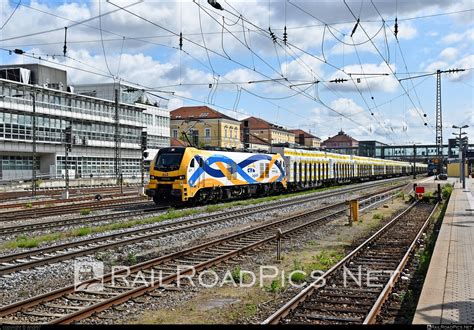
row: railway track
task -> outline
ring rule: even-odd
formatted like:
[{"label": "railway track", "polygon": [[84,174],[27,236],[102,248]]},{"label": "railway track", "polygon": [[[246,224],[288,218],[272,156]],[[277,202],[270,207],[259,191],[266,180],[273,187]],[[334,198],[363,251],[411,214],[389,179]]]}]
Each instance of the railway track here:
[{"label": "railway track", "polygon": [[[118,212],[113,214],[85,217],[83,216],[71,219],[67,219],[54,221],[47,221],[39,223],[29,224],[25,224],[10,226],[5,226],[0,229],[0,235],[15,234],[39,230],[62,227],[72,225],[84,224],[97,222],[108,221],[113,217],[120,219],[125,218],[131,215],[135,215],[139,213],[148,212],[152,212],[158,210],[162,210],[165,208],[156,208],[153,204],[153,207],[141,210]],[[295,198],[289,201],[283,202],[279,201],[264,204],[269,207],[273,205],[291,206],[304,201],[321,199],[321,195],[329,197],[336,196],[337,194],[354,192],[360,190],[360,188],[348,187],[344,187],[332,192],[321,193],[314,195],[304,196],[299,198]],[[382,184],[377,182],[375,183],[366,184],[363,186],[369,188]],[[405,182],[400,180],[388,180],[384,183],[393,182]],[[251,208],[257,210],[266,207],[261,205]]]},{"label": "railway track", "polygon": [[68,219],[63,219],[38,223],[26,224],[11,226],[0,228],[0,236],[11,235],[25,233],[30,233],[34,231],[80,225],[92,223],[98,223],[112,220],[125,219],[147,213],[167,210],[169,207],[158,207],[153,204],[145,208],[136,210],[108,213],[107,214],[90,216],[84,216]]},{"label": "railway track", "polygon": [[[163,290],[180,276],[207,269],[278,239],[277,229],[281,232],[281,236],[285,237],[307,231],[310,227],[323,224],[346,213],[346,203],[342,202],[279,219],[265,224],[185,249],[181,251],[150,260],[116,272],[107,274],[100,278],[91,279],[83,282],[78,286],[70,286],[62,288],[0,308],[0,323],[6,324],[13,323],[51,323],[55,324],[70,323],[89,317],[95,313],[155,290]],[[136,275],[141,274],[147,281],[146,285],[141,281],[129,282],[125,280],[119,281],[116,276],[125,274]],[[99,283],[102,290],[96,289]]]},{"label": "railway track", "polygon": [[[270,204],[257,205],[249,208],[241,209],[230,212],[223,212],[204,216],[187,220],[183,220],[165,224],[158,224],[144,228],[134,229],[122,232],[109,234],[77,241],[54,245],[22,252],[0,256],[0,275],[8,274],[22,270],[49,264],[82,256],[94,254],[99,251],[106,250],[117,247],[159,238],[225,222],[237,220],[242,217],[253,215],[256,213],[274,210],[284,207],[327,198],[330,197],[340,195],[342,191],[338,191],[327,194],[323,194],[310,197],[303,197],[285,202],[277,202]],[[404,186],[403,184],[398,186],[387,188],[367,196],[365,198],[372,196],[390,195]],[[343,192],[349,192],[361,189],[356,187],[351,189],[347,188]],[[346,208],[346,201],[336,204],[340,207]],[[370,187],[377,186],[373,182]]]},{"label": "railway track", "polygon": [[140,196],[134,196],[130,197],[126,197],[107,200],[94,201],[82,202],[73,204],[61,205],[47,207],[27,209],[16,210],[0,212],[0,222],[4,222],[53,216],[73,213],[81,210],[89,208],[92,210],[105,209],[105,208],[118,207],[149,204],[149,200]]},{"label": "railway track", "polygon": [[276,312],[262,323],[267,324],[374,324],[385,301],[390,296],[391,290],[401,275],[408,260],[434,212],[436,206],[431,204],[415,203],[387,224],[324,274],[316,281],[309,285]]},{"label": "railway track", "polygon": [[[27,203],[23,201],[19,203],[12,203],[0,204],[0,209],[24,209],[26,204],[30,204],[31,207],[57,204],[69,204],[84,201],[89,201],[94,200],[94,196],[89,195],[85,196],[74,197],[67,199],[49,199],[45,200],[33,201]],[[101,197],[104,198],[114,198],[137,195],[137,193],[134,189],[134,191],[124,191],[123,194],[119,192],[120,193],[102,194]]]},{"label": "railway track", "polygon": [[[85,187],[77,188],[70,188],[70,196],[78,194],[85,195],[83,194],[106,193],[113,193],[121,190],[120,186],[114,187],[101,187],[89,188]],[[20,198],[29,197],[31,198],[31,191],[14,191],[12,192],[0,192],[0,200],[3,201],[12,200]],[[49,197],[56,196],[61,196],[65,188],[59,189],[42,190],[40,189],[36,191],[36,197],[43,196]],[[127,187],[123,187],[124,192],[130,186]],[[135,186],[137,185],[130,185]]]}]

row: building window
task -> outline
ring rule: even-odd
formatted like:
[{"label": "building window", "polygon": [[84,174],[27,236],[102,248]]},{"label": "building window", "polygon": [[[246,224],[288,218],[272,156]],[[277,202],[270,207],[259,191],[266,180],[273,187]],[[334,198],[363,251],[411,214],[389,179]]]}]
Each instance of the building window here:
[{"label": "building window", "polygon": [[227,126],[225,126],[224,129],[224,137],[227,138]]},{"label": "building window", "polygon": [[178,130],[177,129],[173,129],[172,132],[172,137],[176,139],[178,138]]},{"label": "building window", "polygon": [[209,128],[205,128],[205,136],[206,138],[210,138],[211,134],[211,129]]}]

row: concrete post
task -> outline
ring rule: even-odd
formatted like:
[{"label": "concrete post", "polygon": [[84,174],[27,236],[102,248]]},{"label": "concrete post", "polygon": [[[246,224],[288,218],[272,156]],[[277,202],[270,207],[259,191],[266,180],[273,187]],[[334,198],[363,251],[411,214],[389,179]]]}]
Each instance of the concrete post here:
[{"label": "concrete post", "polygon": [[276,233],[277,245],[277,260],[278,262],[281,261],[281,246],[282,236],[282,232],[280,228],[278,228]]}]

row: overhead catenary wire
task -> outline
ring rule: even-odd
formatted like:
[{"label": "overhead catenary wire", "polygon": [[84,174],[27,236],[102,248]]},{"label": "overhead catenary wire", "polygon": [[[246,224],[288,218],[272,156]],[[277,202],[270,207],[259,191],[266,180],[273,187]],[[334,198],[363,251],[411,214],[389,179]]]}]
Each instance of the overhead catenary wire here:
[{"label": "overhead catenary wire", "polygon": [[6,20],[1,27],[0,30],[4,30],[3,29],[9,22],[17,10],[20,5],[22,1],[23,0],[19,0],[19,1],[8,18]]},{"label": "overhead catenary wire", "polygon": [[[361,126],[363,125],[359,123],[348,117],[347,117],[342,113],[334,109],[321,100],[314,97],[308,94],[303,91],[300,91],[302,95],[310,99],[319,103],[329,110],[334,112],[338,114],[342,117],[344,117],[350,121],[354,122],[357,125]],[[268,36],[268,32],[256,25],[250,22],[252,25],[263,31],[265,31],[265,36]],[[240,12],[238,16],[242,16],[242,19],[244,19],[248,22],[249,22]],[[205,12],[212,17],[206,10],[202,10]],[[215,21],[219,24],[219,23],[216,19]],[[231,13],[234,15],[236,14]],[[271,68],[274,70],[276,69]]]},{"label": "overhead catenary wire", "polygon": [[102,26],[101,7],[101,0],[99,0],[98,11],[99,9],[99,28],[101,40],[102,49],[104,57],[104,59],[107,69],[112,77],[113,76],[114,76],[110,69],[109,64],[108,66],[107,56],[104,43],[103,40]]},{"label": "overhead catenary wire", "polygon": [[[328,107],[328,108],[334,110],[331,108],[326,104],[323,102],[322,103],[325,107]],[[385,127],[380,123],[381,126],[382,126],[382,128]],[[276,38],[274,38],[272,37],[272,39],[274,39],[274,42]],[[240,14],[240,17],[242,17],[242,14]],[[271,33],[271,30],[268,31]],[[235,10],[235,8],[232,7]],[[318,100],[319,100],[319,97],[318,97]],[[255,23],[254,26],[255,26]],[[328,87],[330,89],[329,87]],[[291,86],[291,85],[290,85]],[[316,94],[315,94],[316,95]],[[316,96],[315,96],[316,97]],[[368,106],[368,105],[367,106]],[[346,118],[347,119],[347,118]],[[358,124],[358,123],[357,124]],[[359,125],[360,125],[360,124]]]},{"label": "overhead catenary wire", "polygon": [[[165,27],[161,26],[161,25],[151,21],[148,19],[134,13],[127,9],[123,9],[127,12],[141,19],[150,23],[151,24],[161,28],[171,33],[176,33]],[[210,49],[206,49],[208,51],[225,58],[226,57],[217,52]],[[230,59],[231,61],[236,63],[247,68],[249,68],[248,66],[232,59]],[[340,114],[341,116],[345,116],[344,115],[333,109],[324,104],[325,107],[327,107],[333,111]],[[260,72],[258,72],[258,73],[267,78],[272,79],[272,78],[267,75]],[[188,39],[190,42],[200,47],[204,47],[203,46]],[[300,93],[316,101],[318,101],[311,96],[309,95],[305,95],[304,93]],[[253,52],[256,56],[257,57],[263,61],[264,61],[259,55],[254,52]],[[111,4],[120,8],[123,8],[118,5],[112,2],[110,2]],[[359,125],[361,124],[357,123],[355,123]],[[217,23],[219,24],[218,20]],[[241,42],[243,41],[238,40]],[[274,68],[271,69],[275,70]],[[254,71],[257,72],[255,69]],[[287,87],[286,85],[283,86]]]},{"label": "overhead catenary wire", "polygon": [[[382,58],[384,62],[395,77],[396,77],[396,73],[395,73],[378,48],[372,40],[371,42],[372,44],[381,58]],[[422,121],[424,122],[425,126],[427,126],[427,124],[425,121],[424,116],[422,116],[418,109],[411,98],[410,94],[407,93],[407,97],[409,98],[419,115]],[[346,0],[343,0],[345,4],[349,11],[356,20],[357,18],[347,3]],[[368,34],[361,23],[361,25],[360,26],[362,30],[366,35],[368,38]],[[405,87],[401,84],[400,85],[405,91]],[[433,130],[432,126],[431,124],[431,129]]]},{"label": "overhead catenary wire", "polygon": [[[244,25],[244,21],[242,19],[242,27]],[[252,30],[248,29],[247,29],[250,36],[250,31]],[[223,34],[222,31],[221,34]],[[228,32],[223,32],[226,33]],[[245,32],[244,35],[245,37]]]},{"label": "overhead catenary wire", "polygon": [[[66,19],[74,23],[69,25],[66,27],[71,28],[80,25],[82,25],[99,30],[99,28],[90,26],[84,23],[92,21],[100,17],[104,17],[104,16],[112,14],[119,11],[121,9],[117,9],[95,16],[89,18],[81,21],[74,21],[70,19]],[[63,27],[58,28],[40,31],[13,37],[1,39],[0,42],[12,40],[29,37],[59,31],[63,30]],[[22,6],[50,15],[63,19],[65,18],[58,15],[47,12],[43,10],[22,4]],[[128,8],[140,3],[144,0],[139,0],[139,1],[132,3],[128,5],[124,6],[124,8]],[[109,32],[109,33],[118,35],[115,33]]]}]

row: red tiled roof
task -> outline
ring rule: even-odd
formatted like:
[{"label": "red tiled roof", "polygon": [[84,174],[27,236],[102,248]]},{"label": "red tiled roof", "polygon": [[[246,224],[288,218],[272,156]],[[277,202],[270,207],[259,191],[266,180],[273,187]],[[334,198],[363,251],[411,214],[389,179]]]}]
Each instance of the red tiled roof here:
[{"label": "red tiled roof", "polygon": [[254,117],[250,117],[241,121],[241,128],[245,127],[243,125],[244,121],[248,121],[248,125],[250,130],[257,129],[273,129],[291,133],[293,132],[287,130],[282,127],[268,122],[260,118]]},{"label": "red tiled roof", "polygon": [[170,112],[170,120],[191,119],[226,119],[235,121],[239,121],[219,112],[209,107],[205,106],[187,106],[185,107],[181,107]]},{"label": "red tiled roof", "polygon": [[314,138],[320,140],[320,138],[309,133],[300,129],[292,129],[294,130],[290,130],[290,132],[294,133],[297,138],[300,134],[304,134],[304,138]]},{"label": "red tiled roof", "polygon": [[357,140],[346,134],[341,130],[338,134],[334,136],[329,138],[322,143],[324,144],[330,142],[358,142]]}]

